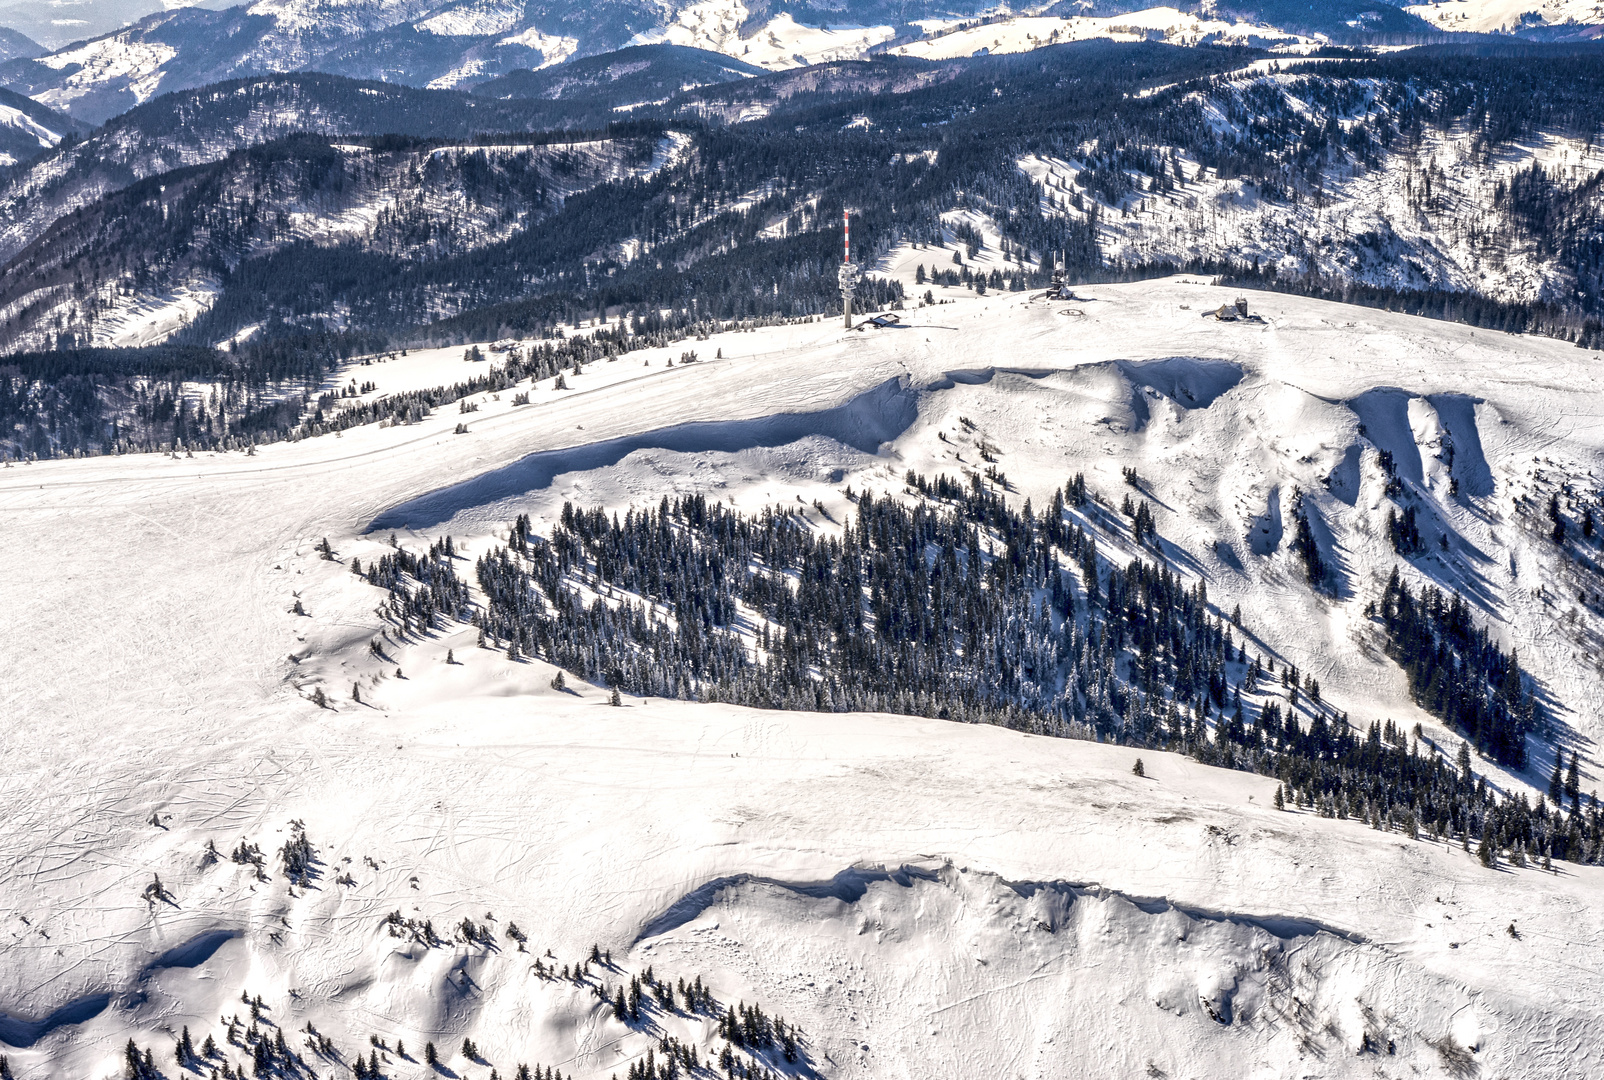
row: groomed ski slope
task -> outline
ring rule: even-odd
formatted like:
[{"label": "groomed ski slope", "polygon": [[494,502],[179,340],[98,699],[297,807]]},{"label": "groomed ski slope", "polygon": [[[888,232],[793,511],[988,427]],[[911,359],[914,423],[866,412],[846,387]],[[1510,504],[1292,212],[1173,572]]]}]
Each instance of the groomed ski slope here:
[{"label": "groomed ski slope", "polygon": [[[1039,506],[1075,471],[1117,505],[1127,464],[1146,481],[1167,552],[1274,653],[1319,677],[1326,697],[1360,723],[1387,717],[1453,751],[1459,740],[1413,706],[1361,611],[1392,567],[1376,447],[1388,449],[1450,543],[1403,572],[1460,587],[1560,704],[1558,736],[1584,756],[1583,790],[1597,787],[1597,616],[1516,496],[1542,506],[1558,472],[1596,487],[1604,432],[1595,356],[1563,344],[1270,294],[1247,294],[1264,325],[1200,319],[1236,293],[1174,280],[1083,288],[1084,305],[941,290],[955,302],[905,313],[909,328],[844,335],[835,320],[721,335],[599,363],[515,409],[509,392],[402,427],[360,429],[243,454],[49,461],[3,471],[6,759],[0,778],[0,1048],[20,1077],[112,1077],[132,1036],[173,1076],[172,1033],[215,1034],[247,989],[321,1074],[349,1075],[304,1047],[307,1022],[349,1054],[404,1038],[411,1061],[385,1054],[387,1076],[425,1076],[420,1047],[433,1040],[457,1077],[542,1063],[581,1078],[621,1075],[666,1033],[717,1053],[710,1023],[677,1015],[633,1034],[587,991],[529,970],[578,962],[594,942],[613,953],[612,986],[643,970],[707,982],[721,1003],[754,1002],[801,1025],[810,1069],[823,1076],[1583,1076],[1602,1070],[1603,871],[1487,870],[1457,848],[1271,807],[1274,782],[1164,754],[905,717],[786,713],[630,698],[613,710],[599,688],[551,689],[552,668],[477,649],[469,626],[373,658],[381,594],[314,550],[325,536],[343,562],[451,533],[474,559],[518,511],[551,521],[565,499],[618,507],[697,489],[746,509],[816,500],[838,522],[850,513],[845,487],[900,492],[902,473],[975,469],[984,437],[1017,493]],[[1317,504],[1342,581],[1335,599],[1314,598],[1276,525],[1295,484]],[[380,924],[392,910],[447,932],[467,917],[496,931],[498,945],[419,946]],[[299,820],[320,861],[310,887],[289,887],[273,855]],[[267,882],[226,857],[244,839],[267,853]],[[470,373],[456,349],[438,353],[441,384]],[[1550,751],[1534,747],[1531,777],[1546,777]],[[528,954],[503,936],[512,921],[528,935]],[[384,386],[384,364],[351,372]],[[454,1054],[467,1034],[484,1063]],[[1478,760],[1494,784],[1523,784]],[[157,874],[167,900],[142,896]]]}]

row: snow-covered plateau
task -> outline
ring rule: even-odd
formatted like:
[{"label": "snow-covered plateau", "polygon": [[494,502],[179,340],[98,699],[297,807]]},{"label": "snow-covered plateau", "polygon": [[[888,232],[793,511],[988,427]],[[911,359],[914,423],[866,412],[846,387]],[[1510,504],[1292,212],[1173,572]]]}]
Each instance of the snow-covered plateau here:
[{"label": "snow-covered plateau", "polygon": [[[252,1074],[246,1025],[305,1060],[305,1075],[346,1077],[360,1054],[386,1077],[515,1077],[519,1065],[587,1080],[696,1060],[726,1076],[717,1017],[753,1003],[800,1034],[795,1063],[769,1053],[759,1067],[818,1077],[1580,1077],[1604,1074],[1604,867],[1483,865],[1456,842],[1275,806],[1275,778],[1205,766],[1183,755],[901,714],[768,711],[610,692],[478,642],[467,622],[409,634],[382,616],[385,594],[348,568],[449,535],[463,566],[505,543],[515,515],[549,530],[567,501],[617,512],[696,492],[748,513],[781,506],[824,535],[841,529],[863,492],[911,501],[905,474],[979,474],[983,457],[1005,474],[1009,504],[1043,506],[1077,472],[1098,499],[1117,502],[1134,467],[1156,518],[1159,554],[1223,614],[1238,604],[1254,649],[1316,675],[1326,700],[1362,726],[1385,719],[1451,755],[1461,738],[1414,704],[1366,611],[1391,572],[1458,590],[1547,693],[1554,716],[1525,776],[1477,759],[1475,771],[1509,794],[1547,776],[1553,739],[1582,751],[1584,792],[1597,786],[1601,610],[1598,581],[1552,545],[1533,506],[1599,482],[1604,446],[1599,357],[1566,344],[1282,295],[1245,294],[1257,322],[1199,318],[1239,294],[1174,278],[1085,288],[1074,303],[940,288],[896,328],[844,333],[837,319],[740,330],[600,361],[518,404],[509,389],[421,419],[233,452],[50,460],[0,470],[7,547],[0,804],[0,1052],[25,1080],[120,1077],[131,1039],[166,1077]],[[459,381],[473,364],[452,348],[342,372],[387,391]],[[1317,511],[1334,589],[1314,594],[1281,531],[1280,512],[1297,490]],[[1384,452],[1422,515],[1426,551],[1406,560],[1387,545]],[[672,989],[627,1021],[602,999],[647,973]],[[901,276],[950,253],[904,247],[881,270]],[[1111,531],[1097,541],[1115,562],[1144,553]],[[173,1048],[185,1033],[215,1053],[180,1064]]]}]

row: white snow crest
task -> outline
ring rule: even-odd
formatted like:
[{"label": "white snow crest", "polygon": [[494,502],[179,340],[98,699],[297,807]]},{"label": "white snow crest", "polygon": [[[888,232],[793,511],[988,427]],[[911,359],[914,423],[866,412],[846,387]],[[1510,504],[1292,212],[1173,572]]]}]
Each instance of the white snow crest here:
[{"label": "white snow crest", "polygon": [[531,27],[502,39],[498,44],[509,45],[520,45],[539,50],[543,57],[541,68],[566,61],[577,49],[579,44],[578,39],[570,36],[552,35],[538,29]]},{"label": "white snow crest", "polygon": [[891,47],[890,52],[932,60],[957,58],[983,53],[1017,53],[1064,42],[1102,38],[1120,41],[1160,40],[1177,45],[1194,45],[1210,43],[1276,46],[1313,44],[1313,39],[1267,27],[1184,12],[1168,7],[1158,7],[1103,17],[1069,17],[1023,16],[984,22],[951,21],[928,24],[926,38]]},{"label": "white snow crest", "polygon": [[668,43],[719,52],[771,70],[786,70],[829,61],[861,58],[873,46],[891,39],[896,34],[891,26],[863,26],[847,23],[814,26],[798,23],[788,12],[776,15],[754,34],[743,38],[738,32],[750,14],[741,0],[703,0],[675,11],[671,20],[661,27],[634,36],[627,45]]}]

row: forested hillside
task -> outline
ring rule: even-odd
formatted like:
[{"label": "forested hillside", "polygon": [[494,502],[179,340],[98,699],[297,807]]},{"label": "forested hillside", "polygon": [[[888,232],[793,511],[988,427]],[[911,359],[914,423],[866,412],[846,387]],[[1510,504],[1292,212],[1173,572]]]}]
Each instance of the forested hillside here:
[{"label": "forested hillside", "polygon": [[[4,336],[12,349],[160,343],[183,329],[168,305],[150,303],[149,297],[182,287],[203,291],[224,280],[233,286],[215,306],[202,301],[195,312],[204,326],[230,318],[322,329],[335,302],[351,303],[356,283],[295,272],[276,293],[235,280],[241,268],[315,264],[314,251],[329,247],[378,265],[416,267],[527,233],[535,221],[556,211],[568,195],[651,168],[661,140],[657,138],[454,145],[399,137],[336,145],[319,136],[297,136],[231,153],[222,163],[173,172],[137,183],[63,219],[13,261],[0,291],[0,303],[11,313]],[[371,308],[354,320],[376,328],[395,317]],[[412,319],[426,322],[431,309],[424,305]],[[79,326],[94,328],[79,340]]]},{"label": "forested hillside", "polygon": [[90,131],[89,125],[44,106],[20,94],[0,88],[0,176],[19,164],[32,161],[47,153],[65,139],[70,143]]},{"label": "forested hillside", "polygon": [[0,177],[0,257],[9,259],[60,218],[140,179],[220,159],[231,151],[301,133],[335,136],[384,134],[468,140],[484,134],[533,131],[567,125],[546,115],[538,103],[481,99],[460,92],[419,90],[317,74],[299,74],[227,81],[200,89],[164,95],[114,118],[89,134],[84,124],[71,129],[87,137],[61,144],[24,168]]},{"label": "forested hillside", "polygon": [[[931,245],[930,272],[969,288],[977,251],[999,257],[973,288],[1037,288],[1054,261],[1080,282],[1193,270],[1253,285],[1345,299],[1591,344],[1600,341],[1604,159],[1598,152],[1604,65],[1593,51],[1528,49],[1522,57],[1473,57],[1434,51],[1279,68],[1246,50],[1092,43],[940,64],[896,58],[848,62],[680,90],[595,134],[487,134],[555,105],[593,115],[619,93],[605,65],[569,85],[557,103],[367,86],[320,76],[243,82],[158,100],[33,167],[7,189],[17,253],[0,274],[0,337],[11,350],[230,343],[229,368],[264,349],[337,360],[337,339],[376,349],[536,335],[608,312],[672,309],[680,320],[813,316],[836,309],[841,208],[854,212],[854,258],[871,265],[896,250]],[[388,124],[434,135],[434,142],[357,137],[290,138],[222,155],[302,122],[332,133]],[[870,287],[870,306],[900,302],[903,285]],[[218,163],[162,172],[174,158]],[[652,53],[675,70],[685,54]],[[48,389],[15,386],[22,400]]]},{"label": "forested hillside", "polygon": [[[1211,612],[1206,585],[1186,586],[1158,538],[1133,525],[1143,555],[1122,565],[1096,539],[1122,520],[1088,494],[1084,476],[1073,476],[1040,514],[1015,509],[981,481],[908,474],[906,502],[862,492],[840,538],[821,540],[795,511],[771,506],[750,517],[693,496],[618,517],[565,505],[549,538],[533,535],[527,517],[513,523],[507,545],[480,557],[474,570],[486,607],[473,611],[447,539],[413,562],[400,553],[351,569],[390,592],[384,612],[408,635],[462,618],[478,625],[481,646],[543,658],[592,682],[633,694],[805,711],[887,711],[1184,751],[1212,764],[1277,775],[1290,802],[1381,828],[1397,823],[1491,853],[1512,848],[1578,861],[1604,859],[1604,823],[1556,763],[1552,811],[1492,796],[1473,776],[1468,747],[1452,766],[1388,722],[1361,729],[1323,698],[1319,680],[1251,650],[1238,612],[1234,622]],[[1535,726],[1530,678],[1481,631],[1460,598],[1413,594],[1394,571],[1380,611],[1421,705],[1450,723],[1484,754],[1524,769],[1526,736]]]},{"label": "forested hillside", "polygon": [[673,45],[649,45],[631,47],[588,58],[577,58],[561,65],[534,70],[518,70],[474,87],[473,94],[482,97],[544,102],[553,118],[564,115],[565,107],[574,110],[567,115],[593,122],[613,118],[618,113],[645,110],[649,115],[671,100],[701,86],[735,81],[765,75],[762,69],[716,53]]}]

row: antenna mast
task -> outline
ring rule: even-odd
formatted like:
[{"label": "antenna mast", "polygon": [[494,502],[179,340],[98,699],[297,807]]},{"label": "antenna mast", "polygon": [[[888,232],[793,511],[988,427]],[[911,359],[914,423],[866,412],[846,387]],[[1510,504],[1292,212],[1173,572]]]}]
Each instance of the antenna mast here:
[{"label": "antenna mast", "polygon": [[838,282],[841,290],[845,329],[852,330],[852,303],[859,277],[858,267],[850,262],[850,209],[843,207],[843,262],[838,271]]}]

